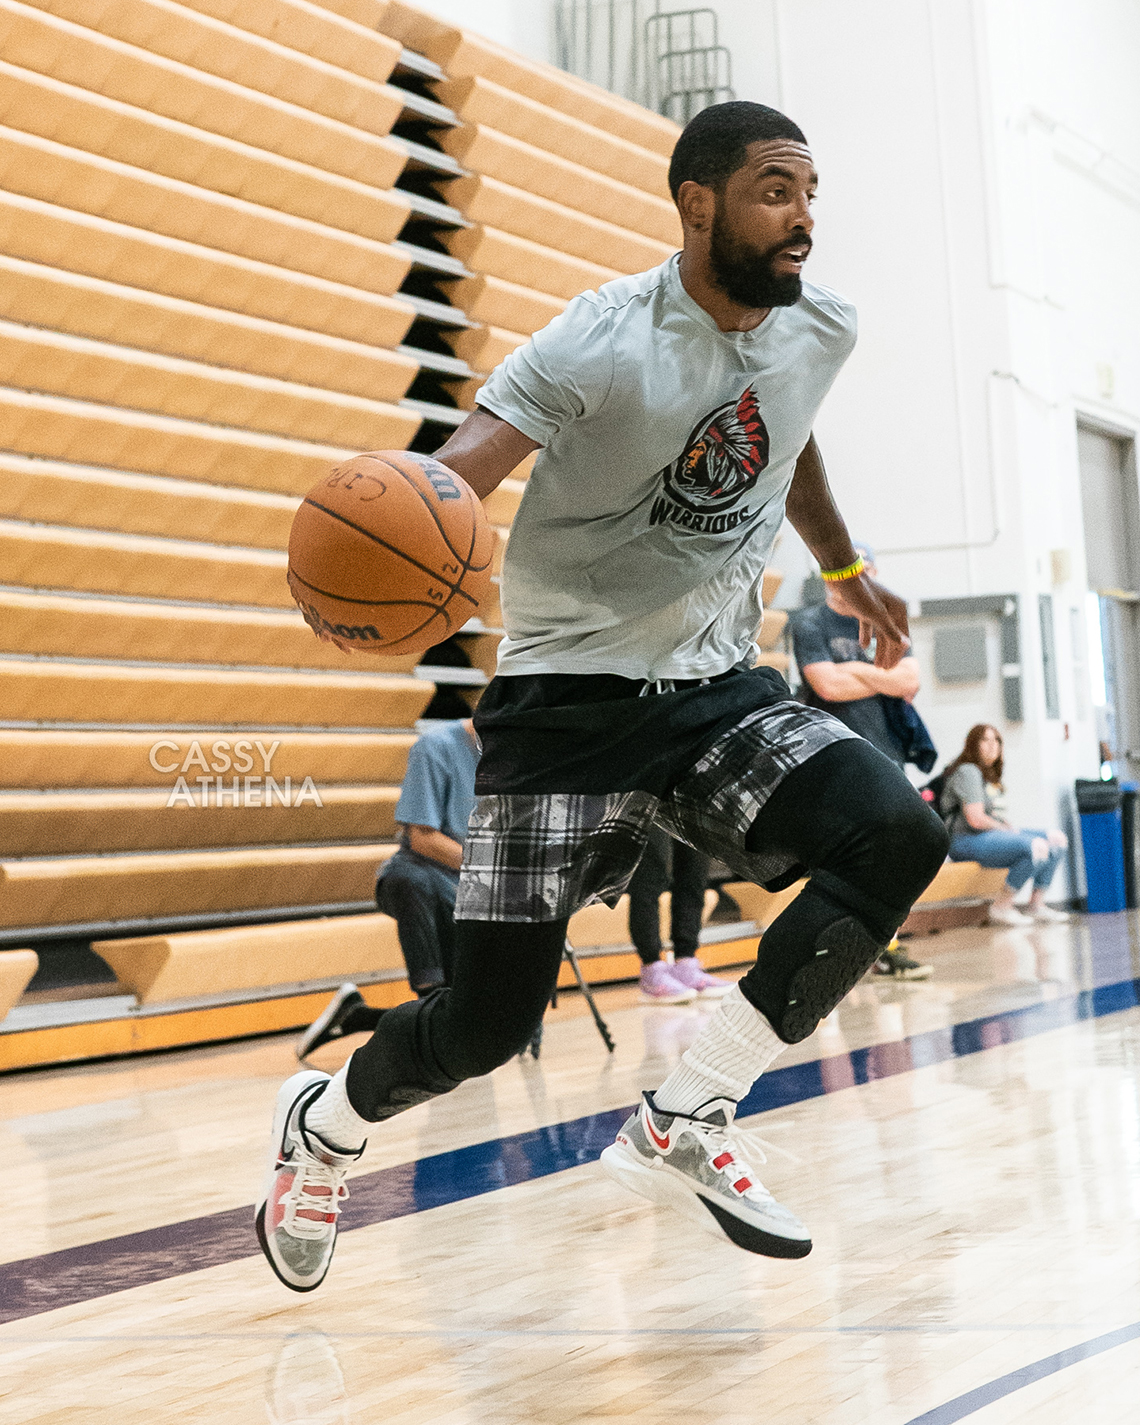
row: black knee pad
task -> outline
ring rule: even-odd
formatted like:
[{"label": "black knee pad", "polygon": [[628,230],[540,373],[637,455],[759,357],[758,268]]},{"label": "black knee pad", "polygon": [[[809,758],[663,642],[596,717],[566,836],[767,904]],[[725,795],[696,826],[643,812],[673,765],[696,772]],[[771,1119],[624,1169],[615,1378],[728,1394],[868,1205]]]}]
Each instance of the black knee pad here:
[{"label": "black knee pad", "polygon": [[768,1020],[779,1037],[787,1043],[796,1043],[809,1036],[870,968],[889,940],[870,927],[865,919],[813,880],[765,932],[760,945],[756,964],[740,982],[741,992]]},{"label": "black knee pad", "polygon": [[348,1067],[346,1089],[350,1104],[365,1120],[378,1121],[452,1090],[462,1081],[446,1073],[431,1049],[430,1016],[441,1008],[449,991],[440,989],[420,1000],[404,1003],[386,1012],[369,1042],[353,1054]]},{"label": "black knee pad", "polygon": [[832,923],[816,940],[813,955],[793,976],[787,992],[781,1018],[773,1027],[781,1039],[788,1043],[796,1043],[810,1036],[819,1024],[833,1010],[858,982],[882,952],[884,945],[874,939],[856,918],[847,916]]}]

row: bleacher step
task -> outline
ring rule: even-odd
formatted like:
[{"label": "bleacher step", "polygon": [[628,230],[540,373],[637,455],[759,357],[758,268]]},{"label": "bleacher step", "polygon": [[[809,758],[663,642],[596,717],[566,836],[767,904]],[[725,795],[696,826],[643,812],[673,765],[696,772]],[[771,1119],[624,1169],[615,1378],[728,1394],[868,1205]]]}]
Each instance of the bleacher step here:
[{"label": "bleacher step", "polygon": [[395,849],[391,843],[306,847],[263,847],[192,851],[113,854],[4,861],[0,865],[0,928],[86,925],[90,924],[296,905],[316,906],[366,902],[372,897],[376,869]]},{"label": "bleacher step", "polygon": [[5,658],[0,686],[0,722],[48,723],[52,722],[133,724],[144,710],[146,723],[173,726],[192,724],[222,728],[253,728],[279,726],[344,728],[384,730],[412,726],[432,697],[432,684],[405,675],[306,673],[281,670],[247,670],[78,662]]},{"label": "bleacher step", "polygon": [[171,777],[169,787],[153,789],[38,792],[0,791],[0,857],[28,857],[110,852],[175,850],[278,843],[365,842],[395,835],[394,809],[400,790],[398,786],[331,787],[262,770],[265,762],[254,753],[244,760],[253,770],[245,774],[190,771],[189,776]]}]

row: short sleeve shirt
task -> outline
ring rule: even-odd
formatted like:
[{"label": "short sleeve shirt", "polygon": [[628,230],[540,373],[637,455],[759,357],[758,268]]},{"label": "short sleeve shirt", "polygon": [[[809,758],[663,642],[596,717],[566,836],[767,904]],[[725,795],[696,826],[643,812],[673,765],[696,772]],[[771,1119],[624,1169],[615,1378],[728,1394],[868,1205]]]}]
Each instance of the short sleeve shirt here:
[{"label": "short sleeve shirt", "polygon": [[649,272],[616,280],[572,300],[563,314],[504,360],[479,392],[478,403],[542,446],[513,524],[501,578],[505,638],[498,649],[500,674],[609,674],[644,680],[712,677],[754,657],[764,565],[782,520],[787,489],[821,402],[855,342],[855,310],[835,293],[806,283],[796,305],[774,309],[753,332],[726,332],[684,291],[675,257]]},{"label": "short sleeve shirt", "polygon": [[987,816],[993,816],[996,810],[996,800],[979,767],[970,763],[963,763],[949,776],[944,784],[941,801],[944,814],[949,818],[949,829],[951,836],[974,833],[975,829],[970,826],[964,815],[964,807],[971,804],[982,803]]},{"label": "short sleeve shirt", "polygon": [[[859,644],[859,624],[857,619],[839,614],[823,603],[798,611],[791,620],[794,655],[802,677],[805,667],[819,663],[871,662],[870,656]],[[904,766],[904,754],[889,728],[879,695],[848,701],[831,701],[818,696],[805,679],[799,695],[805,703],[825,710],[870,742],[898,765]]]},{"label": "short sleeve shirt", "polygon": [[461,844],[466,839],[469,817],[475,803],[474,782],[480,750],[462,720],[441,722],[425,731],[412,747],[394,817],[402,825],[420,825],[439,831]]}]

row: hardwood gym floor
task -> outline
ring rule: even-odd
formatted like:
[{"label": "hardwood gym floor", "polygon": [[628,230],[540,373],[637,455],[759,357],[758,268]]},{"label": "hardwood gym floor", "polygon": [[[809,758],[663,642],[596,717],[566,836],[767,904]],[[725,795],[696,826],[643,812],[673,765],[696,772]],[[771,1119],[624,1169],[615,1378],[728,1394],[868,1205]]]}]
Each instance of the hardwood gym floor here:
[{"label": "hardwood gym floor", "polygon": [[[0,1078],[6,1226],[0,1254],[0,1421],[131,1425],[171,1421],[344,1425],[555,1425],[583,1421],[710,1425],[991,1425],[1135,1422],[1140,1374],[1140,917],[1107,914],[1037,931],[954,931],[909,947],[937,967],[924,985],[866,980],[810,1041],[788,1052],[751,1102],[754,1126],[776,1145],[764,1181],[812,1226],[816,1249],[801,1263],[756,1259],[622,1192],[592,1162],[640,1087],[656,1084],[701,1025],[705,1008],[640,1008],[631,988],[600,995],[619,1047],[610,1060],[575,995],[550,1014],[541,1061],[516,1062],[377,1131],[353,1185],[352,1217],[327,1284],[310,1298],[286,1292],[256,1253],[251,1220],[275,1089],[295,1065],[287,1037]],[[330,1045],[318,1062],[332,1069],[346,1051]]]}]

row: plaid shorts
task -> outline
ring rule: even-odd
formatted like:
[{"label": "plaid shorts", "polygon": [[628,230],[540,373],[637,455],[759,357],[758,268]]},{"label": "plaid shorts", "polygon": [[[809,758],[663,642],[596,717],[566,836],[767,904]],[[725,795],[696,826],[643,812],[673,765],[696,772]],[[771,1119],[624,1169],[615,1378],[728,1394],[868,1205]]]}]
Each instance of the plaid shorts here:
[{"label": "plaid shorts", "polygon": [[610,794],[512,794],[479,797],[469,823],[455,914],[457,919],[514,922],[557,921],[599,900],[613,906],[627,887],[653,824],[702,853],[723,861],[743,878],[763,885],[777,881],[795,866],[794,858],[781,851],[748,852],[744,839],[753,821],[785,776],[831,743],[858,736],[829,714],[790,699],[771,704],[748,715],[715,742],[665,797],[637,790]]}]

